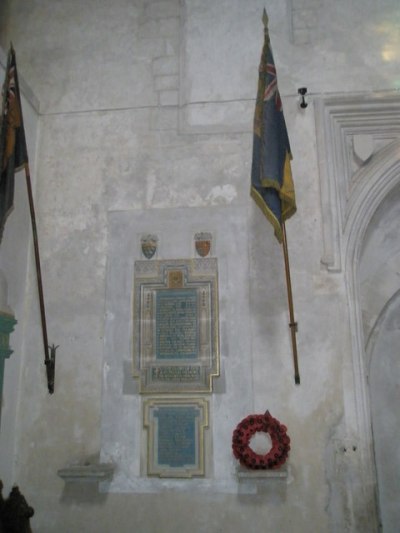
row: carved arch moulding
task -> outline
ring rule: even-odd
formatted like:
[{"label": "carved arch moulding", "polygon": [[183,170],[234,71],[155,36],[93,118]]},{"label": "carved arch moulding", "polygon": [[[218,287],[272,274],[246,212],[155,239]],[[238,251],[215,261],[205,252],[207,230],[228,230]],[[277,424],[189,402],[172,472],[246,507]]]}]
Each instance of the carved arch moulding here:
[{"label": "carved arch moulding", "polygon": [[[357,448],[357,457],[354,463],[348,464],[348,493],[352,495],[351,506],[353,515],[362,516],[366,526],[365,531],[375,531],[379,528],[376,501],[376,478],[368,385],[366,378],[366,359],[358,281],[358,264],[366,230],[377,208],[400,182],[400,95],[386,94],[362,95],[322,98],[316,102],[316,129],[318,144],[324,252],[321,261],[330,272],[344,272],[347,288],[352,347],[347,364],[343,365],[344,413],[344,437]],[[372,502],[366,511],[365,501]]]},{"label": "carved arch moulding", "polygon": [[320,183],[323,237],[323,251],[321,262],[330,272],[340,272],[343,267],[343,251],[346,245],[345,238],[346,229],[351,210],[364,186],[360,184],[370,168],[383,164],[387,158],[386,151],[400,140],[400,97],[398,93],[380,93],[322,97],[315,100],[315,114]]}]

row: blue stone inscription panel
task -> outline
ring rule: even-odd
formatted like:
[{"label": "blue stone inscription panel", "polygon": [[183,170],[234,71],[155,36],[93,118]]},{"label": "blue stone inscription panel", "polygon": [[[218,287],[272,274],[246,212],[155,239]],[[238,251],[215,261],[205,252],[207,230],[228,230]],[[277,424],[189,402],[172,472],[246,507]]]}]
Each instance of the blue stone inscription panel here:
[{"label": "blue stone inscription panel", "polygon": [[174,468],[192,466],[196,464],[196,418],[199,414],[197,409],[192,406],[175,406],[171,407],[160,407],[155,410],[154,416],[158,421],[158,454],[157,459],[159,465],[165,465]]},{"label": "blue stone inscription panel", "polygon": [[196,358],[198,350],[198,304],[197,291],[194,289],[169,289],[156,292],[156,359],[191,359]]},{"label": "blue stone inscription panel", "polygon": [[204,431],[208,424],[208,402],[205,398],[165,399],[158,398],[147,400],[144,405],[144,427],[147,431],[147,472],[148,476],[171,477],[189,477],[205,475],[204,460],[205,450]]}]

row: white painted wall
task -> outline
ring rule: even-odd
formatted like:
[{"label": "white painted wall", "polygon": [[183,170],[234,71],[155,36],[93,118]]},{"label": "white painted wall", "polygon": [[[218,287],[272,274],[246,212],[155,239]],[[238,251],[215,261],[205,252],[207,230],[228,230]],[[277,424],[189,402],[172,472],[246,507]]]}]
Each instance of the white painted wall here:
[{"label": "white painted wall", "polygon": [[[37,161],[37,208],[48,316],[49,341],[59,345],[54,396],[48,396],[41,356],[41,342],[35,286],[27,283],[27,318],[24,322],[24,366],[20,376],[20,400],[15,437],[13,477],[36,511],[32,527],[39,531],[157,531],[240,532],[244,530],[291,531],[367,531],[372,527],[361,489],[353,495],[346,484],[357,461],[345,453],[343,366],[350,366],[351,344],[344,273],[329,274],[319,263],[323,252],[319,173],[313,99],[329,93],[347,94],[391,91],[398,87],[398,6],[396,0],[337,2],[317,0],[269,1],[270,31],[294,160],[298,212],[287,225],[296,316],[299,323],[298,344],[302,385],[294,386],[282,253],[266,220],[249,198],[253,110],[263,33],[261,1],[119,0],[114,3],[10,0],[0,7],[3,31],[0,40],[4,48],[11,38],[18,53],[19,69],[41,101],[40,134]],[[224,403],[224,392],[215,395],[214,428],[226,427],[227,434],[214,440],[212,461],[219,457],[233,466],[227,420],[239,422],[252,406],[257,413],[268,409],[287,426],[292,442],[288,480],[267,482],[253,495],[218,489],[220,462],[213,464],[210,491],[200,495],[188,481],[185,492],[166,491],[155,481],[152,492],[98,492],[96,486],[65,485],[55,472],[68,463],[97,460],[103,445],[101,396],[104,349],[109,213],[121,211],[134,220],[143,209],[162,225],[167,208],[203,208],[206,221],[210,208],[227,210],[226,221],[238,210],[247,217],[247,241],[241,232],[235,259],[223,257],[236,278],[243,264],[248,264],[248,290],[241,298],[249,304],[248,353],[242,353],[231,344],[229,314],[219,317],[224,326],[222,363],[230,373],[246,357],[253,392],[244,390],[242,408]],[[241,313],[236,287],[223,278],[225,307]],[[297,88],[305,85],[311,94],[306,111],[298,108]],[[224,221],[218,223],[215,256],[226,249]],[[132,413],[124,409],[119,415],[121,432]],[[226,397],[239,393],[228,379]],[[124,468],[130,457],[125,455],[116,468]],[[229,486],[235,486],[234,472],[229,471]],[[130,453],[128,446],[121,446],[121,454]],[[115,444],[125,442],[117,432]]]}]

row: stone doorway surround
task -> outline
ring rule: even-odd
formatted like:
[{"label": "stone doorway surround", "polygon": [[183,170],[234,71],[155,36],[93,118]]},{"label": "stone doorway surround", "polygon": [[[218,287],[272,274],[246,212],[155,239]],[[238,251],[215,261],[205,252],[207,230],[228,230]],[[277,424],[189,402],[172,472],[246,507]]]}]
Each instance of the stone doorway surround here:
[{"label": "stone doorway surround", "polygon": [[336,468],[345,473],[339,491],[344,489],[346,510],[336,526],[343,531],[350,531],[352,527],[362,525],[364,531],[379,531],[379,521],[377,503],[377,478],[375,466],[370,404],[367,376],[368,365],[367,361],[361,311],[358,277],[358,268],[364,237],[368,226],[377,208],[400,182],[400,96],[398,92],[377,93],[327,96],[314,100],[320,181],[323,238],[321,264],[333,275],[342,277],[347,289],[351,342],[351,353],[344,355],[343,381],[344,421],[337,435],[339,444],[334,451],[338,454],[338,446],[344,451],[336,461]]}]

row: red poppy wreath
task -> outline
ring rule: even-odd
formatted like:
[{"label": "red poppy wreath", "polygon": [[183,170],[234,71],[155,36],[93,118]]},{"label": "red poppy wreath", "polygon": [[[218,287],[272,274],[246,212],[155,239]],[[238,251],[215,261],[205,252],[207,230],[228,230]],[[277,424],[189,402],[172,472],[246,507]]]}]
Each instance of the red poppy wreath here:
[{"label": "red poppy wreath", "polygon": [[[233,433],[232,442],[233,455],[239,460],[240,464],[250,469],[274,469],[278,468],[286,462],[290,448],[290,437],[286,434],[287,428],[276,419],[270,415],[269,410],[264,414],[250,415],[243,419],[237,426]],[[258,432],[268,433],[271,439],[272,445],[271,449],[264,455],[255,453],[250,446],[250,439]]]}]

